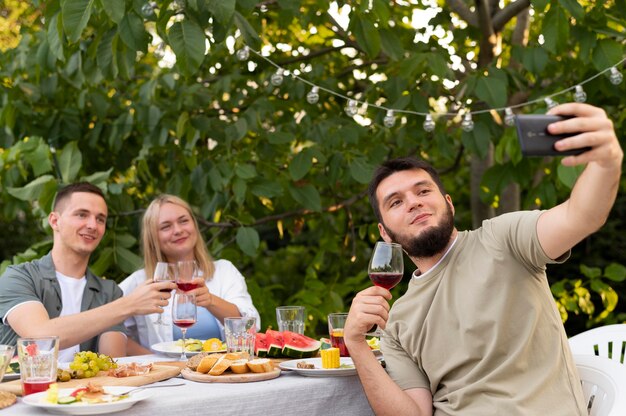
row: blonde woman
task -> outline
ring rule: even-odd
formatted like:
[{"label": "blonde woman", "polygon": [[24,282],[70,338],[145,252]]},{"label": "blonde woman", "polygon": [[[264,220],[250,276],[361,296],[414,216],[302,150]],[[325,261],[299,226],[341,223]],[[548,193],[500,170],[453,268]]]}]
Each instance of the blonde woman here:
[{"label": "blonde woman", "polygon": [[[188,203],[176,196],[164,194],[157,197],[148,207],[144,215],[142,225],[142,242],[144,258],[144,268],[135,272],[125,279],[120,285],[125,295],[132,293],[138,286],[151,284],[156,262],[176,263],[180,261],[196,261],[203,277],[193,281],[201,285],[189,292],[195,294],[198,317],[197,323],[187,331],[187,337],[200,339],[219,338],[224,341],[223,321],[225,317],[235,317],[245,315],[257,317],[257,327],[260,327],[260,318],[248,292],[244,277],[229,260],[213,260],[209,254],[195,218]],[[131,337],[146,349],[157,343],[176,340],[182,337],[180,330],[172,324],[171,313],[171,306],[169,302],[163,309],[162,319],[164,324],[155,323],[158,314],[134,316],[124,321]]]}]

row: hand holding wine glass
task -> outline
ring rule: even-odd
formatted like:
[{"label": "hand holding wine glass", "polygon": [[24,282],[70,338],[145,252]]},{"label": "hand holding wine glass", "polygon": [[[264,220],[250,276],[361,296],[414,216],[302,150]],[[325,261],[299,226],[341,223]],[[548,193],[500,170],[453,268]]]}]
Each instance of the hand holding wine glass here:
[{"label": "hand holding wine glass", "polygon": [[[374,285],[390,290],[398,284],[402,279],[404,271],[403,251],[401,244],[384,242],[378,241],[375,246],[368,267],[368,274]],[[382,336],[382,331],[377,328],[374,332],[368,335]]]},{"label": "hand holding wine glass", "polygon": [[[153,282],[166,281],[175,281],[174,265],[169,263],[163,262],[157,262],[155,266],[153,277]],[[162,312],[154,323],[159,325],[163,325],[165,324],[162,319]],[[169,289],[162,289],[161,292],[168,293],[172,290]]]},{"label": "hand holding wine glass", "polygon": [[188,292],[195,289],[199,286],[199,283],[193,281],[200,278],[200,271],[196,261],[192,260],[190,261],[181,261],[177,262],[176,283],[179,289],[184,292]]},{"label": "hand holding wine glass", "polygon": [[181,329],[182,335],[182,351],[180,361],[186,361],[187,359],[185,349],[186,333],[187,329],[196,323],[197,318],[197,314],[195,300],[195,295],[193,294],[181,292],[177,292],[174,296],[172,310],[172,315],[173,323]]}]

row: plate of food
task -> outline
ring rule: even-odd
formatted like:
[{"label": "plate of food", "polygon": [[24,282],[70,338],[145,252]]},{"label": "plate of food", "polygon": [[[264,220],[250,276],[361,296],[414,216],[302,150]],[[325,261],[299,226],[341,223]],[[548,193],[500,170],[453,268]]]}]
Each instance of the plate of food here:
[{"label": "plate of food", "polygon": [[182,377],[192,381],[210,383],[241,383],[268,380],[281,376],[281,370],[275,367],[273,361],[267,358],[260,358],[249,360],[249,354],[241,352],[232,352],[227,354],[211,353],[206,353],[200,354],[188,360],[186,367],[181,372]]},{"label": "plate of food", "polygon": [[347,357],[340,357],[340,367],[335,369],[322,368],[322,359],[320,358],[297,359],[283,362],[279,364],[279,368],[282,370],[294,371],[300,375],[312,377],[328,377],[351,376],[358,374],[351,358]]},{"label": "plate of food", "polygon": [[56,382],[45,392],[36,393],[26,396],[22,399],[25,404],[44,409],[52,413],[72,415],[86,415],[107,414],[127,409],[138,402],[149,398],[152,393],[148,390],[142,390],[129,394],[122,394],[137,387],[129,386],[100,386],[93,384],[80,388],[58,389]]},{"label": "plate of food", "polygon": [[[226,345],[216,338],[207,340],[187,339],[185,343],[185,352],[188,357],[193,356],[201,352],[226,352]],[[182,349],[182,340],[175,340],[177,341],[163,342],[151,345],[151,349],[156,352],[170,357],[177,358],[181,355]]]}]

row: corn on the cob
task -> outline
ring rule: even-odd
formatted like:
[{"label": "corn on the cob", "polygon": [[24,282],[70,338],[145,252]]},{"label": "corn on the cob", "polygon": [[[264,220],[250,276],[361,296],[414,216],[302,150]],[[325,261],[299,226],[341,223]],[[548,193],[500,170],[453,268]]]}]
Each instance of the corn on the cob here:
[{"label": "corn on the cob", "polygon": [[321,350],[322,367],[326,369],[339,368],[340,366],[340,353],[338,348],[328,348],[330,349]]}]

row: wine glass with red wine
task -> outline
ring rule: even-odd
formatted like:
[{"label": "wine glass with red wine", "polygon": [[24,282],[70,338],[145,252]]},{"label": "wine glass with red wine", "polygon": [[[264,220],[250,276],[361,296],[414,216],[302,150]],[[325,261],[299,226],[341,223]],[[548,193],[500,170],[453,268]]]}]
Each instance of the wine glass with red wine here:
[{"label": "wine glass with red wine", "polygon": [[177,288],[184,292],[187,292],[197,288],[199,286],[198,282],[192,281],[200,276],[199,269],[196,261],[193,260],[189,261],[181,261],[177,262],[176,279]]},{"label": "wine glass with red wine", "polygon": [[[166,281],[175,281],[174,265],[169,263],[163,262],[157,262],[155,266],[153,277],[153,282]],[[154,323],[154,324],[165,325],[162,319],[162,312]],[[161,292],[168,293],[170,292],[170,289],[162,289]]]},{"label": "wine glass with red wine", "polygon": [[176,292],[173,299],[172,314],[173,324],[179,327],[182,333],[182,351],[180,361],[187,361],[186,352],[186,333],[187,329],[195,324],[197,319],[197,313],[195,301],[195,294],[180,292]]},{"label": "wine glass with red wine", "polygon": [[[368,274],[374,285],[390,290],[398,284],[402,279],[404,271],[403,251],[401,244],[384,242],[378,241],[375,246],[368,267]],[[381,336],[382,331],[378,328],[370,335]]]}]

